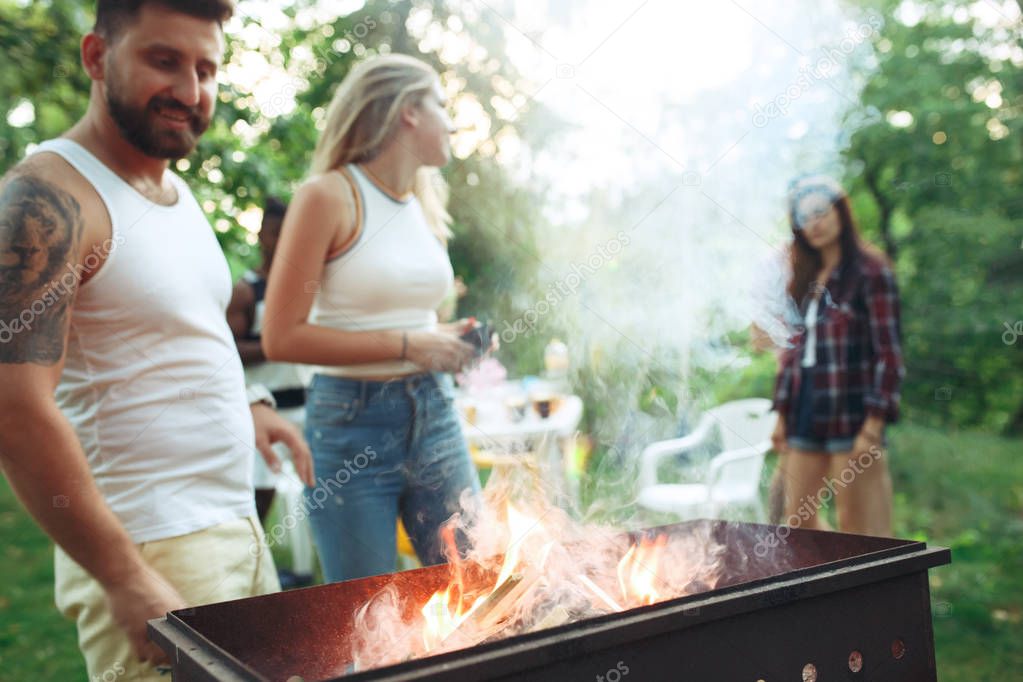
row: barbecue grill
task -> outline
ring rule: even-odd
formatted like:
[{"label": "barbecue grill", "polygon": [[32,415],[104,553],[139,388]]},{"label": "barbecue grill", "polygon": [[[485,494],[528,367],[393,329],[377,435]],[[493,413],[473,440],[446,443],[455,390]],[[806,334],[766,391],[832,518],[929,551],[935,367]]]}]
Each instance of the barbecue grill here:
[{"label": "barbecue grill", "polygon": [[150,636],[170,657],[175,681],[304,681],[324,680],[449,681],[622,680],[762,681],[875,680],[886,682],[936,681],[927,569],[951,562],[949,550],[920,542],[753,524],[701,520],[661,527],[652,532],[672,534],[707,533],[725,546],[721,577],[715,588],[688,596],[388,666],[352,672],[350,641],[356,609],[389,584],[412,602],[422,604],[451,578],[443,565],[174,611],[150,623]]}]

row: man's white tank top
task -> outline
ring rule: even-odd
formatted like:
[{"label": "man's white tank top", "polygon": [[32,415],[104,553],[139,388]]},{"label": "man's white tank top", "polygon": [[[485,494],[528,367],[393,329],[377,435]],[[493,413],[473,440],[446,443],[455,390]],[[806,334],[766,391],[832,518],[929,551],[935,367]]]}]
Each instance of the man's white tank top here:
[{"label": "man's white tank top", "polygon": [[88,254],[87,259],[107,257],[100,270],[79,289],[72,313],[65,366],[56,395],[57,403],[77,432],[100,492],[136,543],[182,535],[255,513],[252,488],[253,423],[246,397],[241,362],[225,317],[232,287],[228,267],[209,223],[185,182],[169,170],[166,174],[177,190],[178,200],[173,206],[158,205],[142,196],[83,147],[65,138],[41,143],[32,153],[52,152],[63,158],[92,184],[106,206],[112,226],[112,239],[103,245],[104,254]]},{"label": "man's white tank top", "polygon": [[[356,164],[346,166],[356,183],[362,228],[354,244],[325,265],[321,287],[315,296],[309,319],[310,323],[350,331],[399,330],[434,330],[438,324],[436,311],[453,285],[453,270],[446,248],[433,233],[417,199],[397,200],[373,183]],[[394,376],[424,371],[413,363],[397,360],[355,365],[316,368],[323,373],[354,378],[369,376]]]}]

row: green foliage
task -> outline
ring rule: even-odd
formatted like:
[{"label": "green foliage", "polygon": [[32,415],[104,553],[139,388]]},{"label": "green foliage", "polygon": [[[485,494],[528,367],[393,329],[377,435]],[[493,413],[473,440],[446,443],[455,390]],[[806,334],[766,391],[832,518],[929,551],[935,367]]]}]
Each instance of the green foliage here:
[{"label": "green foliage", "polygon": [[913,231],[904,241],[898,269],[902,280],[903,322],[906,354],[910,372],[903,391],[908,410],[917,420],[928,418],[935,423],[977,424],[997,432],[1020,426],[1014,423],[1023,402],[1023,336],[1015,342],[1015,324],[1020,318],[1018,299],[1023,260],[1019,244],[1022,223],[991,214],[981,215],[944,208],[921,209]]},{"label": "green foliage", "polygon": [[[541,221],[536,193],[503,184],[505,174],[493,165],[470,158],[449,168],[447,178],[451,187],[451,212],[454,219],[454,237],[448,246],[455,271],[467,285],[467,294],[460,304],[459,314],[489,321],[499,333],[522,315],[535,288],[539,260],[536,254],[534,226]],[[529,335],[504,345],[498,355],[512,375],[537,374],[542,366],[542,351],[547,339],[539,335]]]},{"label": "green foliage", "polygon": [[[278,91],[258,96],[233,83],[222,84],[214,121],[191,156],[174,166],[187,179],[211,221],[235,278],[257,262],[256,235],[238,222],[244,214],[251,229],[257,225],[260,208],[269,194],[289,199],[296,185],[304,179],[326,107],[337,85],[357,60],[379,53],[402,52],[413,54],[434,65],[445,82],[455,81],[478,101],[487,119],[485,129],[525,137],[524,126],[536,108],[527,101],[511,117],[499,114],[494,102],[511,96],[521,78],[503,58],[503,32],[484,22],[461,17],[452,25],[447,5],[373,0],[353,14],[309,25],[298,18],[301,11],[316,4],[305,0],[285,6],[292,23],[289,29],[273,34],[258,29],[252,16],[243,17],[244,29],[230,34],[223,72],[238,71],[246,59],[260,59],[288,74]],[[495,160],[496,147],[491,134],[466,158],[453,160],[444,171],[451,188],[450,210],[455,220],[451,253],[454,269],[469,286],[460,313],[497,322],[515,317],[537,269],[534,229],[541,221],[537,190],[517,185]],[[90,84],[79,63],[78,38],[92,26],[92,3],[57,0],[29,4],[0,0],[0,46],[7,62],[20,65],[0,72],[0,172],[8,169],[24,156],[28,145],[62,134],[86,111]],[[412,11],[428,12],[432,28],[459,34],[480,50],[475,59],[447,65],[435,52],[422,52],[407,26]],[[534,336],[503,350],[501,356],[514,373],[537,372],[544,340]],[[26,101],[34,105],[35,119],[16,127],[7,122],[11,111]]]},{"label": "green foliage", "polygon": [[1015,299],[1023,286],[1023,202],[1019,190],[1023,177],[1023,69],[1010,56],[1023,45],[1018,26],[987,26],[976,19],[969,2],[923,2],[921,20],[913,25],[896,19],[897,0],[885,0],[866,4],[885,15],[884,27],[872,38],[876,63],[867,65],[859,104],[848,111],[847,122],[852,134],[846,153],[854,206],[865,232],[895,256],[903,304],[905,354],[908,372],[904,387],[905,412],[934,423],[979,425],[1001,431],[1023,432],[1023,358],[1018,345],[1002,343],[1002,334],[1020,319]]},{"label": "green foliage", "polygon": [[774,386],[777,369],[777,361],[773,353],[767,352],[756,353],[749,359],[749,363],[733,372],[719,376],[712,386],[712,393],[713,397],[710,402],[716,404],[752,397],[772,397],[774,390]]},{"label": "green foliage", "polygon": [[[90,26],[91,18],[80,3],[66,1],[19,3],[12,0],[0,0],[0,51],[4,56],[5,67],[0,70],[0,169],[6,170],[21,158],[27,145],[58,135],[71,126],[84,111],[90,83],[79,65],[77,37]],[[7,121],[10,111],[27,104],[34,105],[34,123],[29,126],[14,126]]]}]

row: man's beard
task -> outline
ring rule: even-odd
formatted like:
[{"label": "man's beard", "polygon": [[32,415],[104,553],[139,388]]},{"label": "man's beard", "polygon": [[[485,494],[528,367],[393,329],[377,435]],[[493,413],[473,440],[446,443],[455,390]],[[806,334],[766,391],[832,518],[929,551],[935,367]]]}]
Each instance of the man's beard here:
[{"label": "man's beard", "polygon": [[[196,107],[187,107],[171,97],[158,96],[151,98],[144,107],[135,107],[120,98],[120,89],[114,80],[107,77],[107,103],[110,114],[125,140],[149,157],[174,160],[185,157],[193,151],[199,139],[211,122],[200,114]],[[187,130],[158,129],[161,111],[188,116],[188,126]]]}]

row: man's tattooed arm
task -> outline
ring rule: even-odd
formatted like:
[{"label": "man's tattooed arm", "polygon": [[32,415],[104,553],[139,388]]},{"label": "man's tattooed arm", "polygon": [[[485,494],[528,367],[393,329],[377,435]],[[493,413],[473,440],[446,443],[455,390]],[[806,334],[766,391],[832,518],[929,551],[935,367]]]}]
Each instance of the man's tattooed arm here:
[{"label": "man's tattooed arm", "polygon": [[0,363],[30,363],[54,366],[63,356],[69,313],[81,276],[78,264],[83,222],[78,202],[66,191],[37,175],[16,173],[7,177],[0,188]]}]

